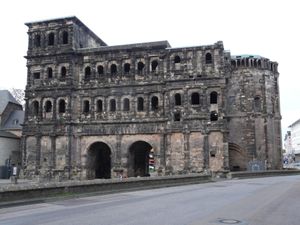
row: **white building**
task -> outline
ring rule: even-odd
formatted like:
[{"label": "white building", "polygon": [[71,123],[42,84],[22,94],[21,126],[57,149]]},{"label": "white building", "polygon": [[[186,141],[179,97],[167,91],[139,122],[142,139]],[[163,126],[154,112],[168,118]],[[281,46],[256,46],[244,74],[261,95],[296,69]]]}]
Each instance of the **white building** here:
[{"label": "white building", "polygon": [[285,155],[289,155],[293,154],[292,148],[291,135],[291,131],[287,131],[287,133],[285,135],[284,139],[284,143]]},{"label": "white building", "polygon": [[298,120],[289,126],[291,133],[291,141],[292,151],[295,155],[296,157],[296,161],[299,161],[300,159],[300,119]]}]

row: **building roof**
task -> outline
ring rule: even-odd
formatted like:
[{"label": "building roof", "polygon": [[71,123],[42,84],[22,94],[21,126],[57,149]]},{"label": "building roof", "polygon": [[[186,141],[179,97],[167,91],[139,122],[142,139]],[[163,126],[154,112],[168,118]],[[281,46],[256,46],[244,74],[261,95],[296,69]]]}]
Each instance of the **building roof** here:
[{"label": "building roof", "polygon": [[290,128],[294,126],[299,123],[300,123],[300,119],[298,119],[298,120],[291,124],[289,127]]},{"label": "building roof", "polygon": [[151,42],[139,43],[122,45],[108,46],[103,46],[95,48],[82,48],[77,50],[80,52],[90,52],[101,51],[99,52],[106,51],[120,51],[124,50],[141,49],[164,49],[169,48],[171,47],[168,41],[157,41],[155,42]]},{"label": "building roof", "polygon": [[253,55],[247,54],[243,54],[241,55],[232,55],[231,58],[234,59],[250,58],[258,59],[262,59],[265,58],[259,55]]},{"label": "building roof", "polygon": [[9,102],[20,105],[19,101],[18,103],[17,101],[8,90],[0,90],[0,116],[4,110]]},{"label": "building roof", "polygon": [[6,131],[2,130],[0,130],[0,137],[10,138],[19,139],[21,138],[16,135]]},{"label": "building roof", "polygon": [[75,16],[68,16],[70,17],[65,17],[50,19],[37,21],[29,22],[25,23],[25,25],[29,27],[29,28],[35,25],[40,24],[47,24],[55,22],[66,21],[72,21],[76,24],[78,25],[86,32],[90,35],[102,45],[105,46],[107,46],[107,44],[101,39],[91,30],[80,20]]},{"label": "building roof", "polygon": [[24,120],[24,116],[25,112],[21,110],[16,110],[12,112],[6,121],[3,127],[5,129],[21,129],[21,124],[22,124]]}]

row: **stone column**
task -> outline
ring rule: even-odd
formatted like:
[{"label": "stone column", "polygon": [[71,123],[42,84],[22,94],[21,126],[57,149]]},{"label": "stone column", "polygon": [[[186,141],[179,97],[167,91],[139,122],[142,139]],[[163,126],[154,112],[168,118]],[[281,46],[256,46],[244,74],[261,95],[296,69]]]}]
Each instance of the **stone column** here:
[{"label": "stone column", "polygon": [[184,170],[186,173],[190,172],[190,150],[189,141],[190,133],[188,131],[184,131]]},{"label": "stone column", "polygon": [[204,138],[204,149],[203,147],[204,151],[204,170],[210,169],[209,168],[209,144],[208,135],[209,134],[205,133]]}]

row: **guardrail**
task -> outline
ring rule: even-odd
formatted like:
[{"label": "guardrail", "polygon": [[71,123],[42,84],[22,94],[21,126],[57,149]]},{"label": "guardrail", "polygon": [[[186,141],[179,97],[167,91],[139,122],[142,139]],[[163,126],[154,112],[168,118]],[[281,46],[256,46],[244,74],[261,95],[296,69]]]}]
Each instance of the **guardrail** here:
[{"label": "guardrail", "polygon": [[269,170],[265,171],[258,171],[252,172],[248,171],[236,172],[230,172],[227,177],[232,179],[235,178],[241,178],[239,179],[246,178],[262,177],[273,176],[282,176],[287,175],[285,176],[292,175],[300,175],[300,170]]},{"label": "guardrail", "polygon": [[16,201],[20,203],[25,200],[35,202],[40,200],[58,197],[61,198],[81,194],[104,194],[116,192],[138,190],[182,185],[209,182],[212,180],[210,175],[179,175],[177,176],[155,177],[129,178],[120,180],[113,179],[107,180],[95,180],[73,181],[60,182],[38,183],[31,183],[16,185],[12,185],[0,187],[0,207],[6,204],[4,203]]}]

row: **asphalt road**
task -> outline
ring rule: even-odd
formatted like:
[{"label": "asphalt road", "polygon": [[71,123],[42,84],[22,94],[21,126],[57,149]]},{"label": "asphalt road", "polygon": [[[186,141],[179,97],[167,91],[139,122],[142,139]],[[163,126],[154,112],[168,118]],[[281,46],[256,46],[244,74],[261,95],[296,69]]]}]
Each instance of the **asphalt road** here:
[{"label": "asphalt road", "polygon": [[250,225],[300,225],[300,176],[287,176],[285,177],[274,177],[239,180],[229,180],[203,184],[139,191],[101,196],[96,196],[30,205],[20,206],[0,209],[0,225],[13,225],[17,224],[32,225],[103,225],[214,225],[227,224]]}]

